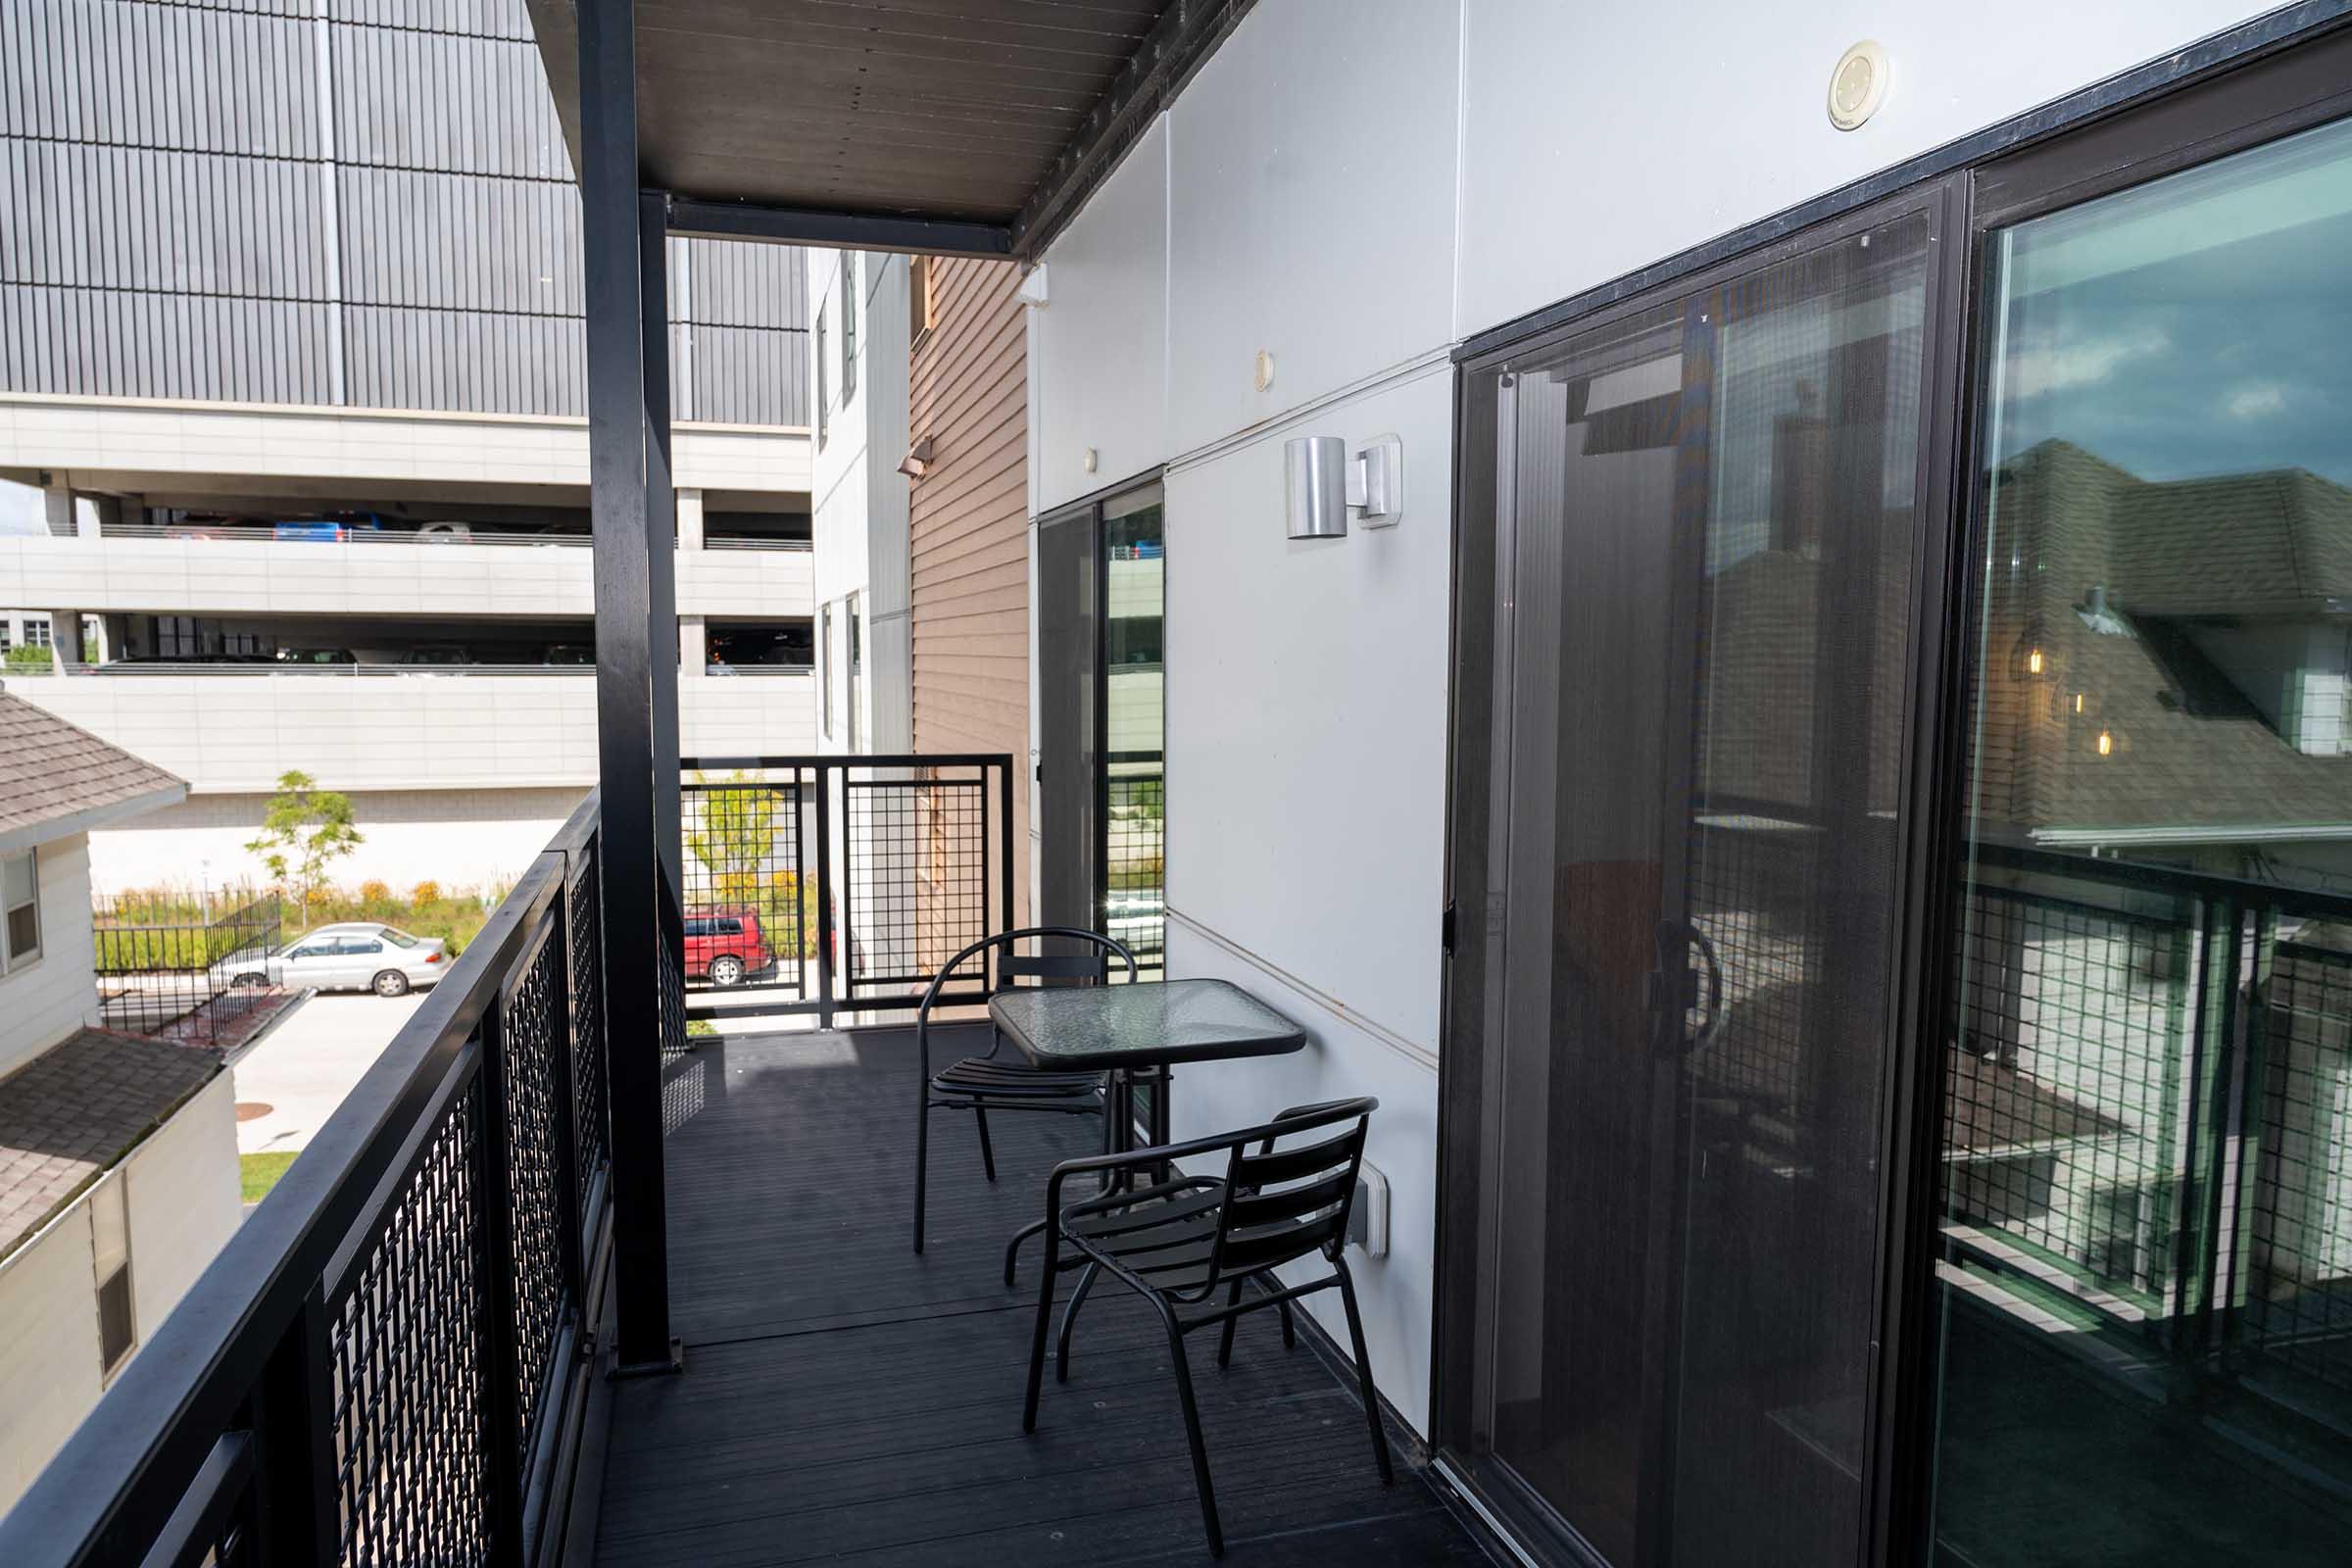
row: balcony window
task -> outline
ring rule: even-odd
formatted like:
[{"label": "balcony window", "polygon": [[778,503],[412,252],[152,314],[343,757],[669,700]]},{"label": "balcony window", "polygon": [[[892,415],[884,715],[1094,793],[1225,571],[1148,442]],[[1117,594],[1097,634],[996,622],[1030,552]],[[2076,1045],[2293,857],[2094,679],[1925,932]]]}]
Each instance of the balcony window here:
[{"label": "balcony window", "polygon": [[820,304],[814,327],[814,348],[816,371],[816,437],[819,451],[825,446],[829,433],[830,398],[830,377],[828,368],[828,338],[827,310]]},{"label": "balcony window", "polygon": [[0,858],[0,922],[4,922],[4,941],[0,941],[0,974],[12,973],[39,959],[41,950],[36,851],[28,850]]},{"label": "balcony window", "polygon": [[859,285],[857,253],[845,250],[839,253],[842,287],[842,364],[841,370],[842,392],[845,405],[856,394],[858,383],[858,300]]},{"label": "balcony window", "polygon": [[126,1198],[127,1177],[120,1174],[103,1182],[92,1192],[90,1207],[93,1244],[93,1269],[102,1374],[112,1376],[136,1346],[137,1340]]}]

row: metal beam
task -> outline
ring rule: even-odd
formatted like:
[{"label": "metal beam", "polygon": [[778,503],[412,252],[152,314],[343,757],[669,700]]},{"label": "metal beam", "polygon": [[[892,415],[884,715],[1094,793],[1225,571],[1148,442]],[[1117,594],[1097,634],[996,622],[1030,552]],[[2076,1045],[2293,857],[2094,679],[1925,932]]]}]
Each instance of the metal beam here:
[{"label": "metal beam", "polygon": [[674,689],[674,643],[664,659],[655,658],[656,588],[648,488],[648,420],[632,0],[578,0],[577,23],[582,218],[603,863],[601,880],[607,1005],[618,1366],[623,1371],[658,1370],[676,1365],[669,1334],[661,1078],[663,1013],[659,943],[670,891],[661,857],[655,687],[658,679]]},{"label": "metal beam", "polygon": [[1012,231],[1005,224],[974,220],[918,218],[816,209],[774,207],[749,203],[676,196],[668,200],[667,220],[669,233],[699,237],[840,247],[867,251],[1004,259],[1012,254]]},{"label": "metal beam", "polygon": [[1013,253],[1023,259],[1036,258],[1077,212],[1093,192],[1250,9],[1254,0],[1196,0],[1192,3],[1168,5],[1022,206],[1010,228]]},{"label": "metal beam", "polygon": [[[649,552],[648,638],[652,666],[651,693],[655,808],[655,847],[668,889],[667,914],[683,913],[677,661],[679,642],[675,606],[676,508],[672,476],[667,270],[666,192],[645,191],[640,193],[638,226],[647,528]],[[683,975],[683,933],[681,924],[663,935]]]}]

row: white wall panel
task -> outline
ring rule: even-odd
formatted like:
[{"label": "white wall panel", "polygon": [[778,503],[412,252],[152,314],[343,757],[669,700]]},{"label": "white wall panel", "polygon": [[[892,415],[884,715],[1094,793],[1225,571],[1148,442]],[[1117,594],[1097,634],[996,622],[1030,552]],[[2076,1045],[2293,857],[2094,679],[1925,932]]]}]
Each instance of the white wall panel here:
[{"label": "white wall panel", "polygon": [[[421,615],[591,615],[594,609],[591,552],[583,545],[442,545],[247,540],[84,539],[36,535],[0,538],[0,605],[72,606],[86,612]],[[680,551],[676,599],[681,613],[744,616],[807,616],[810,612],[811,554],[805,550]]]},{"label": "white wall panel", "polygon": [[[1164,117],[1149,130],[1051,248],[1048,270],[1051,303],[1032,314],[1031,369],[1034,421],[1039,433],[1034,491],[1043,512],[1157,465],[1170,455],[1167,433],[1167,122]],[[1091,472],[1082,461],[1089,447],[1098,453]]]},{"label": "white wall panel", "polygon": [[[336,861],[329,876],[348,888],[373,878],[403,891],[425,879],[453,890],[493,888],[517,880],[578,804],[587,785],[539,788],[352,791],[355,819],[365,841],[348,858]],[[245,845],[254,838],[268,808],[267,793],[195,794],[177,805],[145,814],[126,826],[99,830],[90,836],[91,885],[102,894],[150,887],[216,887],[266,880],[264,868]]]},{"label": "white wall panel", "polygon": [[[1552,0],[1467,0],[1460,334],[1467,335],[1627,272],[2231,25],[2268,8],[2242,0],[2154,0],[2131,6],[2053,6],[2029,0],[1992,0],[1967,7],[1829,0],[1803,6],[1654,6],[1565,7]],[[1831,69],[1849,44],[1875,37],[1892,57],[1891,93],[1877,118],[1856,133],[1835,130],[1824,109]]]},{"label": "white wall panel", "polygon": [[[269,790],[281,772],[299,767],[331,789],[505,788],[594,783],[597,773],[595,681],[586,670],[545,675],[98,675],[12,680],[10,691],[181,777],[201,792]],[[689,754],[784,755],[813,751],[813,686],[806,675],[778,674],[732,679],[689,678],[680,681],[681,741]]]},{"label": "white wall panel", "polygon": [[[7,1073],[80,1027],[98,1022],[87,835],[74,834],[36,846],[37,893],[42,954],[39,959],[0,977],[0,1076]],[[30,682],[11,682],[12,691]]]},{"label": "white wall panel", "polygon": [[195,1280],[236,1231],[243,1217],[235,1124],[233,1076],[225,1071],[215,1076],[135,1150],[123,1164],[131,1244],[135,1322],[140,1343],[150,1341]]},{"label": "white wall panel", "polygon": [[31,1241],[0,1262],[0,1405],[8,1414],[0,1423],[0,1513],[13,1506],[86,1415],[101,1392],[100,1348],[94,1291],[91,1225],[86,1201],[75,1204]]},{"label": "white wall panel", "polygon": [[[1345,404],[1167,477],[1167,860],[1170,906],[1386,1029],[1433,1052],[1437,1041],[1448,596],[1450,375],[1441,368]],[[1402,436],[1406,514],[1395,529],[1354,531],[1345,540],[1292,541],[1285,537],[1283,437],[1308,428],[1357,443],[1390,431]]]},{"label": "white wall panel", "polygon": [[[1182,454],[1445,345],[1451,323],[1459,15],[1451,0],[1365,5],[1337,0],[1292,0],[1255,7],[1170,110],[1169,449]],[[1262,394],[1253,385],[1255,355],[1263,349],[1275,356],[1274,383]]]},{"label": "white wall panel", "polygon": [[[1174,919],[1166,935],[1171,976],[1223,978],[1251,992],[1302,1026],[1310,1042],[1295,1055],[1195,1064],[1179,1070],[1180,1089],[1170,1101],[1174,1135],[1181,1140],[1259,1123],[1281,1108],[1365,1095],[1379,1098],[1364,1156],[1391,1183],[1390,1253],[1377,1260],[1352,1248],[1348,1256],[1356,1281],[1377,1387],[1416,1430],[1426,1427],[1435,1281],[1437,1075],[1429,1064],[1397,1052],[1317,999]],[[1342,1346],[1348,1342],[1343,1306],[1335,1293],[1323,1293],[1301,1303]],[[1282,1271],[1294,1284],[1313,1278],[1317,1268],[1296,1264]]]}]

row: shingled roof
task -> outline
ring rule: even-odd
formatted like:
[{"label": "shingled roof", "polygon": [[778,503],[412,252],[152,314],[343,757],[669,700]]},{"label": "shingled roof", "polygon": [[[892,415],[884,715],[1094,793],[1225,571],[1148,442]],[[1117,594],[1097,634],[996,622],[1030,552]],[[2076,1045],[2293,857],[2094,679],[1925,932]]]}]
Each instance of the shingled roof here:
[{"label": "shingled roof", "polygon": [[221,1056],[213,1051],[97,1029],[83,1029],[0,1080],[0,1257],[7,1254],[106,1170],[116,1164],[221,1069]]},{"label": "shingled roof", "polygon": [[[2352,819],[2352,757],[2300,753],[2200,651],[2190,626],[2240,617],[2257,625],[2322,624],[2341,615],[2352,595],[2352,492],[2300,469],[2162,482],[2145,481],[2069,443],[2052,439],[2028,450],[1999,470],[1995,493],[1996,555],[2018,564],[1989,583],[1979,765],[1984,810],[2038,839],[2102,836],[2119,843],[2153,834],[2341,834]],[[2103,631],[2081,607],[2095,584],[2119,612]],[[2028,646],[2041,650],[2045,669],[2035,678],[2018,665]],[[2101,733],[2112,736],[2111,753],[2096,750]]]},{"label": "shingled roof", "polygon": [[0,689],[0,851],[9,851],[122,820],[186,797],[186,782],[17,696]]}]

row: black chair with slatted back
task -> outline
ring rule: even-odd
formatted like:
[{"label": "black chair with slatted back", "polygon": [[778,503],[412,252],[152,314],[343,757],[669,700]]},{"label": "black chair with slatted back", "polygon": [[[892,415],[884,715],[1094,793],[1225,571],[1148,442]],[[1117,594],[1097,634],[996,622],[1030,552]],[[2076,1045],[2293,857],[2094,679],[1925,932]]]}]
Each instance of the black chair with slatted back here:
[{"label": "black chair with slatted back", "polygon": [[[1166,1329],[1210,1552],[1221,1557],[1223,1543],[1184,1343],[1185,1334],[1212,1324],[1222,1325],[1218,1365],[1228,1365],[1239,1317],[1270,1306],[1282,1308],[1289,1340],[1288,1302],[1336,1286],[1342,1294],[1367,1424],[1383,1484],[1395,1481],[1345,1248],[1373,1099],[1366,1097],[1288,1109],[1263,1126],[1163,1146],[1064,1161],[1055,1167],[1048,1188],[1045,1254],[1023,1420],[1024,1433],[1035,1431],[1056,1273],[1084,1267],[1063,1327],[1064,1344],[1077,1306],[1096,1275],[1105,1273],[1152,1301]],[[1331,1271],[1302,1285],[1284,1286],[1272,1270],[1319,1254]],[[1106,1187],[1065,1204],[1064,1185],[1091,1176]],[[1223,1155],[1223,1176],[1185,1176],[1182,1161],[1213,1162]],[[1262,1292],[1245,1301],[1242,1287],[1254,1279]]]},{"label": "black chair with slatted back", "polygon": [[[1004,988],[1024,982],[1065,985],[1107,983],[1112,956],[1124,961],[1126,980],[1136,980],[1137,962],[1125,945],[1103,934],[1073,927],[1034,927],[999,933],[970,944],[940,968],[917,1008],[915,1023],[919,1083],[913,1250],[920,1254],[925,1239],[929,1112],[936,1107],[971,1111],[975,1117],[985,1176],[994,1183],[996,1172],[987,1115],[994,1110],[1103,1115],[1103,1074],[1046,1070],[1004,1055],[1004,1039],[992,1028],[992,1047],[986,1055],[962,1057],[938,1073],[931,1068],[929,1020],[947,986],[967,961],[982,955],[983,992]],[[1053,940],[1086,950],[1076,954],[1018,953],[1017,943]],[[969,1004],[968,997],[949,998],[948,1005]]]}]

